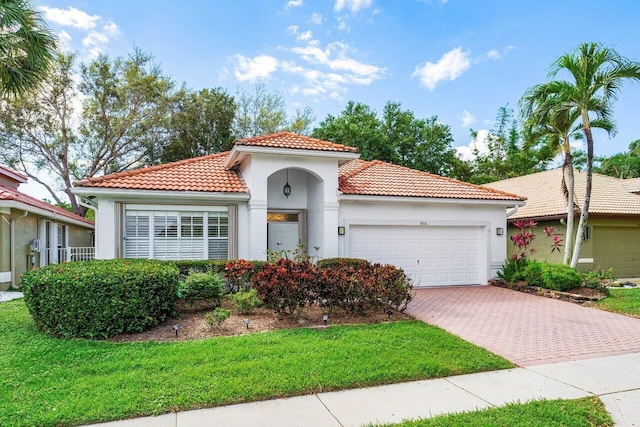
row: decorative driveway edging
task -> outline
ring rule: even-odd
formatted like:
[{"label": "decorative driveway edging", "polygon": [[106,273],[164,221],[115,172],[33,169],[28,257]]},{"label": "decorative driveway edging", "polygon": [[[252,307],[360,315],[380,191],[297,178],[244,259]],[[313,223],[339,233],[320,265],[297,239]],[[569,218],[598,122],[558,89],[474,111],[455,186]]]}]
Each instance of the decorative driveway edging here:
[{"label": "decorative driveway edging", "polygon": [[640,319],[630,317],[553,299],[539,297],[525,293],[492,286],[467,286],[457,287],[422,289],[418,290],[406,313],[426,322],[440,327],[470,342],[485,348],[520,366],[529,366],[623,354],[640,352]]}]

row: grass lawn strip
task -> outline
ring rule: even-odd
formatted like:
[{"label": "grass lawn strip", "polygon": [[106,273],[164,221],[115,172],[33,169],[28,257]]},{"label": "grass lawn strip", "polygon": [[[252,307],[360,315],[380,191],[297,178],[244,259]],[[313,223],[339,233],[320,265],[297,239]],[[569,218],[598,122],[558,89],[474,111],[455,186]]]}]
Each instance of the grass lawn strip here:
[{"label": "grass lawn strip", "polygon": [[544,400],[534,401],[522,404],[509,404],[503,407],[482,410],[449,415],[438,416],[433,418],[408,421],[397,424],[388,424],[385,426],[412,427],[455,427],[459,426],[474,427],[496,426],[515,427],[543,426],[548,427],[558,426],[567,427],[597,427],[614,426],[613,422],[604,405],[596,396],[582,399],[568,400]]},{"label": "grass lawn strip", "polygon": [[30,317],[22,300],[0,304],[0,334],[3,339],[0,354],[3,363],[0,373],[0,425],[22,426],[43,425],[69,425],[112,420],[317,392],[486,371],[512,367],[511,362],[435,327],[415,321],[356,326],[342,326],[319,330],[305,328],[184,342],[160,343],[155,342],[125,343],[56,339],[39,332]]},{"label": "grass lawn strip", "polygon": [[618,313],[630,315],[636,317],[640,317],[640,289],[616,289],[610,288],[610,296],[595,303],[594,306],[601,309]]}]

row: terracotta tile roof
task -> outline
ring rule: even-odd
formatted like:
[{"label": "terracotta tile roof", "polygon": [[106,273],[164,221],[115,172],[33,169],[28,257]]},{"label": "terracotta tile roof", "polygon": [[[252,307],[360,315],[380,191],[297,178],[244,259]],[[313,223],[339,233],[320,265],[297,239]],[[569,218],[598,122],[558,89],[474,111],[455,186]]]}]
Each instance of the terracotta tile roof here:
[{"label": "terracotta tile roof", "polygon": [[85,218],[70,212],[65,209],[58,207],[28,195],[5,185],[0,185],[0,201],[14,201],[28,206],[37,208],[48,211],[52,213],[89,224],[93,226],[93,222]]},{"label": "terracotta tile roof", "polygon": [[339,167],[339,189],[343,194],[358,195],[417,197],[467,199],[519,201],[524,199],[516,195],[483,187],[444,177],[376,160],[372,161],[352,160]]},{"label": "terracotta tile roof", "polygon": [[[562,176],[562,168],[486,184],[486,186],[500,190],[518,193],[528,197],[526,206],[520,207],[517,213],[509,219],[537,218],[565,216],[567,212],[567,205],[561,188]],[[634,194],[629,190],[630,181],[593,173],[593,185],[589,213],[593,214],[614,215],[640,215],[640,195]],[[586,184],[586,172],[574,170],[576,196],[574,200],[577,213],[583,204]]]},{"label": "terracotta tile roof", "polygon": [[623,182],[628,191],[634,193],[640,193],[640,178],[632,178],[630,179],[625,179]]},{"label": "terracotta tile roof", "polygon": [[229,152],[224,152],[161,165],[106,175],[76,182],[75,185],[81,187],[93,187],[127,189],[211,192],[236,193],[247,193],[248,189],[240,173],[235,170],[229,170],[224,167],[224,163],[228,156]]},{"label": "terracotta tile roof", "polygon": [[16,180],[20,182],[22,183],[26,183],[28,179],[25,175],[16,171],[1,165],[0,166],[0,174],[14,178],[13,177],[19,178]]},{"label": "terracotta tile roof", "polygon": [[273,134],[248,138],[239,139],[235,141],[235,145],[246,146],[253,146],[275,148],[297,149],[319,151],[345,152],[352,153],[357,153],[358,149],[354,147],[347,146],[305,136],[289,132],[282,132]]}]

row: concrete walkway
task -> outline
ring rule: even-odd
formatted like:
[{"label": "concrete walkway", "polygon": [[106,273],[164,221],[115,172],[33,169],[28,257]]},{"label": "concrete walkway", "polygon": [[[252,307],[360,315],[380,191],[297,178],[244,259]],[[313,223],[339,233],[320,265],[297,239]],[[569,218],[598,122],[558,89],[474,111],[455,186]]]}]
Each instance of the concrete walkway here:
[{"label": "concrete walkway", "polygon": [[7,291],[0,291],[0,302],[4,302],[11,301],[11,300],[23,298],[24,296],[21,292]]},{"label": "concrete walkway", "polygon": [[406,313],[426,322],[440,327],[468,341],[503,357],[519,366],[529,366],[621,354],[640,353],[640,319],[566,302],[492,286],[467,286],[465,287],[422,289],[418,290]]},{"label": "concrete walkway", "polygon": [[473,410],[503,405],[510,402],[524,402],[535,399],[572,399],[595,395],[600,397],[613,417],[617,426],[640,426],[640,353],[636,353],[528,367],[366,388],[325,393],[199,410],[100,424],[105,427],[180,427],[219,426],[302,426],[306,427],[359,426],[369,423],[398,422],[404,419],[426,418],[441,414]]}]

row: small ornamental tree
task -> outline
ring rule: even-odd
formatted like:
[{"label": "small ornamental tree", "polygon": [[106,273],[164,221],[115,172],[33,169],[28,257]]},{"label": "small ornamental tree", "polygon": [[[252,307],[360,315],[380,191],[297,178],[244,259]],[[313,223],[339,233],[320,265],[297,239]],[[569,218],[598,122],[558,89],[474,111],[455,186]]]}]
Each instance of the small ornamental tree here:
[{"label": "small ornamental tree", "polygon": [[234,261],[232,261],[226,264],[225,269],[225,278],[229,281],[230,289],[232,293],[243,290],[244,291],[248,290],[250,286],[251,275],[255,272],[255,263],[242,259]]}]

